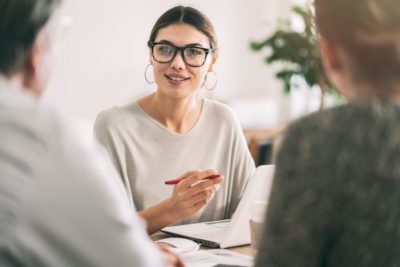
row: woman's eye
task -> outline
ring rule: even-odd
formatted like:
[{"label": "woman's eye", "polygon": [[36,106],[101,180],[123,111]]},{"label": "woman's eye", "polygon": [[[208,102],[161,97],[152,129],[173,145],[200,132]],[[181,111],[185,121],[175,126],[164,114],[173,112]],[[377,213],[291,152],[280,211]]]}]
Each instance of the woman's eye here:
[{"label": "woman's eye", "polygon": [[201,49],[195,48],[187,48],[185,52],[186,54],[186,56],[194,56],[203,55],[201,54],[205,52]]},{"label": "woman's eye", "polygon": [[157,49],[160,53],[167,54],[171,54],[173,50],[170,46],[166,45],[159,45]]}]

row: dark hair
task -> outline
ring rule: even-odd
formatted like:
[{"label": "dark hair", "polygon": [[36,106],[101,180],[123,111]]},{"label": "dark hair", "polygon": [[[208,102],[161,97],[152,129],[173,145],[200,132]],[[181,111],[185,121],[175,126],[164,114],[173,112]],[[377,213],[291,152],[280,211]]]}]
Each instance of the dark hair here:
[{"label": "dark hair", "polygon": [[59,6],[61,0],[0,0],[0,73],[7,76],[12,74],[16,71],[26,62],[35,40],[39,33],[49,20],[57,6]]},{"label": "dark hair", "polygon": [[149,43],[154,41],[157,35],[159,30],[172,24],[183,23],[191,25],[204,34],[209,38],[211,48],[217,48],[217,40],[215,30],[210,20],[202,13],[196,9],[191,7],[183,6],[177,6],[168,10],[159,17],[152,29],[149,40]]},{"label": "dark hair", "polygon": [[380,86],[380,89],[387,89],[391,90],[394,84],[400,80],[400,4],[397,0],[315,0],[316,14],[316,23],[320,35],[330,41],[338,44],[348,51],[353,65],[355,79],[371,82],[375,86]]}]

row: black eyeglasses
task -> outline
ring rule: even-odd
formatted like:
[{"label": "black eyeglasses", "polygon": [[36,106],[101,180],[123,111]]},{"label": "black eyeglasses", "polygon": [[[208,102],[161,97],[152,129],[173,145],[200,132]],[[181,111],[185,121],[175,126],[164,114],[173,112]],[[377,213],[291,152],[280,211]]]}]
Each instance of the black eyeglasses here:
[{"label": "black eyeglasses", "polygon": [[169,63],[175,58],[176,54],[180,51],[183,59],[186,64],[192,67],[199,67],[205,64],[207,56],[210,52],[214,52],[215,48],[206,48],[190,45],[182,47],[179,47],[167,42],[150,42],[150,40],[148,44],[152,51],[152,55],[154,60],[160,63]]}]

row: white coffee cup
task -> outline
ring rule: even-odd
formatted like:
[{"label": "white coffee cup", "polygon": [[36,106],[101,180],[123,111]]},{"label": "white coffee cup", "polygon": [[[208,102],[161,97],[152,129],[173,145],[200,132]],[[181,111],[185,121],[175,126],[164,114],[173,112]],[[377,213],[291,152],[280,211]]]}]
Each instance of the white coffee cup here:
[{"label": "white coffee cup", "polygon": [[254,201],[251,206],[250,209],[250,224],[251,242],[251,246],[255,249],[257,249],[259,244],[262,232],[262,226],[264,222],[266,209],[267,207],[267,202],[265,201]]}]

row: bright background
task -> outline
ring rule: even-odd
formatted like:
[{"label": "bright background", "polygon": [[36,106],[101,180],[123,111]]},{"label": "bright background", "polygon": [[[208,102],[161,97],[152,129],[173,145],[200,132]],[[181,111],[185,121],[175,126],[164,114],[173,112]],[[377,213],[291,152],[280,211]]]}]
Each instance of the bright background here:
[{"label": "bright background", "polygon": [[150,92],[155,89],[155,85],[148,85],[144,79],[144,70],[149,61],[149,52],[146,44],[152,27],[156,20],[164,11],[178,4],[194,6],[207,15],[215,26],[219,41],[220,56],[216,68],[218,79],[218,86],[212,91],[202,89],[207,96],[230,104],[238,115],[243,127],[249,128],[260,127],[272,127],[294,116],[293,109],[302,110],[300,97],[296,96],[297,104],[293,102],[293,96],[288,97],[283,94],[282,84],[274,78],[274,67],[266,65],[261,54],[250,51],[248,43],[252,40],[261,40],[271,33],[275,28],[278,18],[285,18],[289,16],[291,4],[302,0],[194,0],[190,1],[160,0],[135,1],[131,0],[64,0],[63,13],[73,17],[73,23],[70,29],[64,34],[56,68],[48,89],[43,100],[49,102],[78,119],[92,123],[99,112],[112,106],[124,104]]}]

